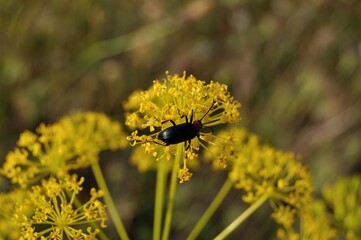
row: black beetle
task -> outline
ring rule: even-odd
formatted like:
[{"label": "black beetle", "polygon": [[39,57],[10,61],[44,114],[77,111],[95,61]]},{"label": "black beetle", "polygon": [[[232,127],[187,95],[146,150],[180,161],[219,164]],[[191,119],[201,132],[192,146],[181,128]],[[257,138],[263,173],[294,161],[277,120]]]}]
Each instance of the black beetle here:
[{"label": "black beetle", "polygon": [[198,120],[193,121],[193,111],[192,109],[192,114],[189,122],[187,116],[181,116],[186,118],[186,122],[181,124],[176,125],[174,121],[173,120],[169,120],[162,122],[164,123],[169,121],[174,125],[160,132],[157,136],[157,140],[161,140],[164,144],[159,143],[154,141],[155,143],[166,146],[173,144],[177,144],[183,142],[188,143],[186,150],[190,147],[191,140],[196,137],[199,139],[200,138],[199,133],[203,126],[202,122],[203,118],[207,115],[212,108],[214,104],[213,102],[212,105],[202,117]]}]

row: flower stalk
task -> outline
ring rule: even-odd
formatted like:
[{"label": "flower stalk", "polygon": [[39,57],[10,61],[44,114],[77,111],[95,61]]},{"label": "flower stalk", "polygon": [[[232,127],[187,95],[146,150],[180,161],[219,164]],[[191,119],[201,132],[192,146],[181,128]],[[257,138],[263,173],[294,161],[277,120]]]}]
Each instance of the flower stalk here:
[{"label": "flower stalk", "polygon": [[110,217],[111,217],[114,223],[117,232],[120,239],[125,240],[130,240],[119,215],[117,209],[111,196],[103,175],[99,165],[99,161],[92,161],[91,166],[94,175],[97,183],[99,187],[103,192],[104,190],[104,199],[107,206],[109,210]]},{"label": "flower stalk", "polygon": [[218,235],[213,239],[216,240],[220,240],[224,239],[239,226],[252,214],[265,202],[267,201],[269,197],[267,195],[263,195],[240,215]]},{"label": "flower stalk", "polygon": [[166,183],[166,164],[164,160],[165,159],[163,159],[158,162],[157,169],[156,189],[154,190],[156,191],[155,196],[154,215],[153,236],[153,240],[160,240],[161,236],[162,219],[163,213],[164,192]]},{"label": "flower stalk", "polygon": [[193,240],[197,238],[199,234],[203,229],[206,224],[207,224],[209,220],[213,215],[225,198],[232,187],[232,182],[228,177],[227,179],[210,205],[202,216],[197,223],[187,238],[187,240]]},{"label": "flower stalk", "polygon": [[162,240],[168,240],[170,231],[172,217],[173,215],[173,209],[175,197],[177,186],[177,178],[178,174],[177,173],[179,166],[180,160],[181,160],[183,156],[184,146],[183,144],[178,144],[177,147],[177,153],[176,153],[172,169],[171,178],[170,182],[168,199],[167,208],[165,217],[165,221],[162,236]]}]

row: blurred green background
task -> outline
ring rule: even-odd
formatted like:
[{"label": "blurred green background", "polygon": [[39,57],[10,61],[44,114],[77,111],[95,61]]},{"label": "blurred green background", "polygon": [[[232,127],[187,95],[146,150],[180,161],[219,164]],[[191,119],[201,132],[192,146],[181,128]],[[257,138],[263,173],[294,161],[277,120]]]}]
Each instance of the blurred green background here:
[{"label": "blurred green background", "polygon": [[[122,103],[134,89],[147,89],[155,78],[164,78],[166,70],[181,74],[184,70],[202,80],[213,80],[227,84],[237,100],[242,104],[242,124],[278,148],[295,151],[311,169],[317,194],[324,184],[333,183],[336,178],[361,172],[361,2],[357,0],[313,0],[295,1],[289,0],[217,1],[207,0],[179,1],[149,0],[117,1],[113,0],[101,1],[40,1],[0,0],[0,156],[3,160],[9,150],[13,148],[20,133],[26,129],[34,130],[40,122],[52,123],[64,115],[81,110],[91,110],[104,112],[120,121],[124,120]],[[154,173],[144,174],[141,179],[135,169],[127,164],[128,151],[121,153],[105,153],[103,164],[121,213],[133,239],[148,239],[151,233],[153,208],[153,192],[144,190],[154,187]],[[202,171],[196,172],[191,182],[180,186],[176,204],[176,218],[174,222],[174,239],[183,239],[216,192],[225,176],[213,172],[205,165]],[[242,210],[239,192],[227,198],[227,205],[219,211],[200,239],[207,239],[217,233]],[[253,239],[272,239],[274,234],[271,220],[256,216],[233,235]]]}]

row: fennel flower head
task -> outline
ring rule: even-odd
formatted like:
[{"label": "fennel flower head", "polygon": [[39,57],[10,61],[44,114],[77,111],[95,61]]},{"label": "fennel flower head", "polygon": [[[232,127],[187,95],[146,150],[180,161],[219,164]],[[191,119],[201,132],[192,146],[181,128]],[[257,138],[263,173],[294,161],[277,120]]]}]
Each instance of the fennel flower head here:
[{"label": "fennel flower head", "polygon": [[213,132],[212,127],[221,124],[238,122],[240,118],[239,108],[241,104],[233,98],[228,90],[226,85],[211,81],[208,85],[205,81],[198,80],[192,75],[186,76],[185,71],[182,76],[178,75],[171,75],[167,72],[166,77],[163,81],[155,80],[152,86],[147,90],[134,92],[124,104],[126,112],[126,125],[132,129],[133,131],[127,139],[132,146],[139,145],[144,148],[145,152],[153,156],[157,161],[163,158],[167,160],[171,159],[176,154],[177,150],[174,144],[168,144],[159,139],[159,133],[164,130],[170,127],[188,122],[192,125],[196,120],[201,122],[197,135],[192,139],[185,140],[184,149],[185,157],[183,163],[183,167],[179,169],[179,179],[187,180],[186,176],[190,177],[186,163],[186,159],[191,160],[197,159],[198,151],[205,143],[211,141]]},{"label": "fennel flower head", "polygon": [[[328,212],[327,207],[323,201],[314,199],[310,204],[307,204],[300,213],[301,225],[302,229],[301,234],[302,234],[298,239],[316,240],[320,239],[325,240],[332,240],[337,239],[337,232],[333,225],[332,218]],[[283,231],[278,231],[279,239],[288,239],[289,232]],[[283,238],[280,236],[284,236]]]},{"label": "fennel flower head", "polygon": [[[205,157],[213,161],[213,166],[218,169],[228,167],[230,180],[234,183],[234,188],[244,190],[243,201],[251,204],[262,198],[267,197],[274,212],[272,216],[276,222],[286,229],[290,229],[294,222],[295,215],[312,200],[312,191],[311,176],[308,170],[302,164],[294,153],[275,149],[269,145],[262,143],[258,136],[245,130],[247,129],[234,127],[220,132],[217,136],[219,142],[210,147]],[[211,156],[217,156],[216,158]]]},{"label": "fennel flower head", "polygon": [[361,239],[361,175],[354,175],[354,176],[342,178],[338,180],[335,184],[326,186],[323,189],[323,196],[325,201],[328,208],[332,210],[333,214],[333,218],[337,227],[340,232],[344,234],[346,240],[352,240]]},{"label": "fennel flower head", "polygon": [[127,144],[124,133],[120,124],[108,118],[105,114],[89,112],[79,113],[70,116],[64,117],[54,124],[48,125],[42,124],[37,128],[35,133],[30,131],[24,131],[20,136],[15,149],[9,152],[1,169],[0,173],[10,179],[13,184],[18,184],[23,188],[38,181],[43,178],[49,176],[54,176],[61,178],[66,175],[71,170],[88,167],[92,161],[98,161],[98,156],[100,151],[109,149],[114,150],[124,148]]},{"label": "fennel flower head", "polygon": [[[61,180],[57,180],[52,177],[47,180],[43,179],[40,185],[33,186],[28,192],[27,197],[22,201],[18,202],[13,214],[13,219],[21,226],[20,231],[20,239],[96,239],[96,235],[100,232],[99,224],[102,229],[106,227],[105,221],[107,220],[105,206],[100,200],[103,196],[103,191],[92,188],[90,192],[90,197],[87,202],[80,204],[76,203],[79,194],[83,189],[81,185],[84,181],[84,177],[78,178],[75,174],[66,176]],[[29,209],[33,209],[33,213],[29,213]]]},{"label": "fennel flower head", "polygon": [[[17,203],[24,201],[28,194],[26,190],[19,188],[9,192],[0,192],[0,204],[1,208],[0,213],[0,240],[11,239],[20,239],[20,228],[17,222],[13,220],[14,209],[16,209]],[[33,210],[28,208],[23,210],[28,212],[25,214],[30,214]]]}]

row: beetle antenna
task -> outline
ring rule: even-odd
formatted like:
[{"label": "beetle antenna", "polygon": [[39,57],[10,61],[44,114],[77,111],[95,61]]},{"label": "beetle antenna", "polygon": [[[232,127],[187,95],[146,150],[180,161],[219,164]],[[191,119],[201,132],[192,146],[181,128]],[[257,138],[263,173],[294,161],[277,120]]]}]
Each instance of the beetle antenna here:
[{"label": "beetle antenna", "polygon": [[202,118],[199,119],[201,122],[203,119],[209,112],[213,107],[215,103],[214,99],[211,106],[207,111],[202,117]]}]

